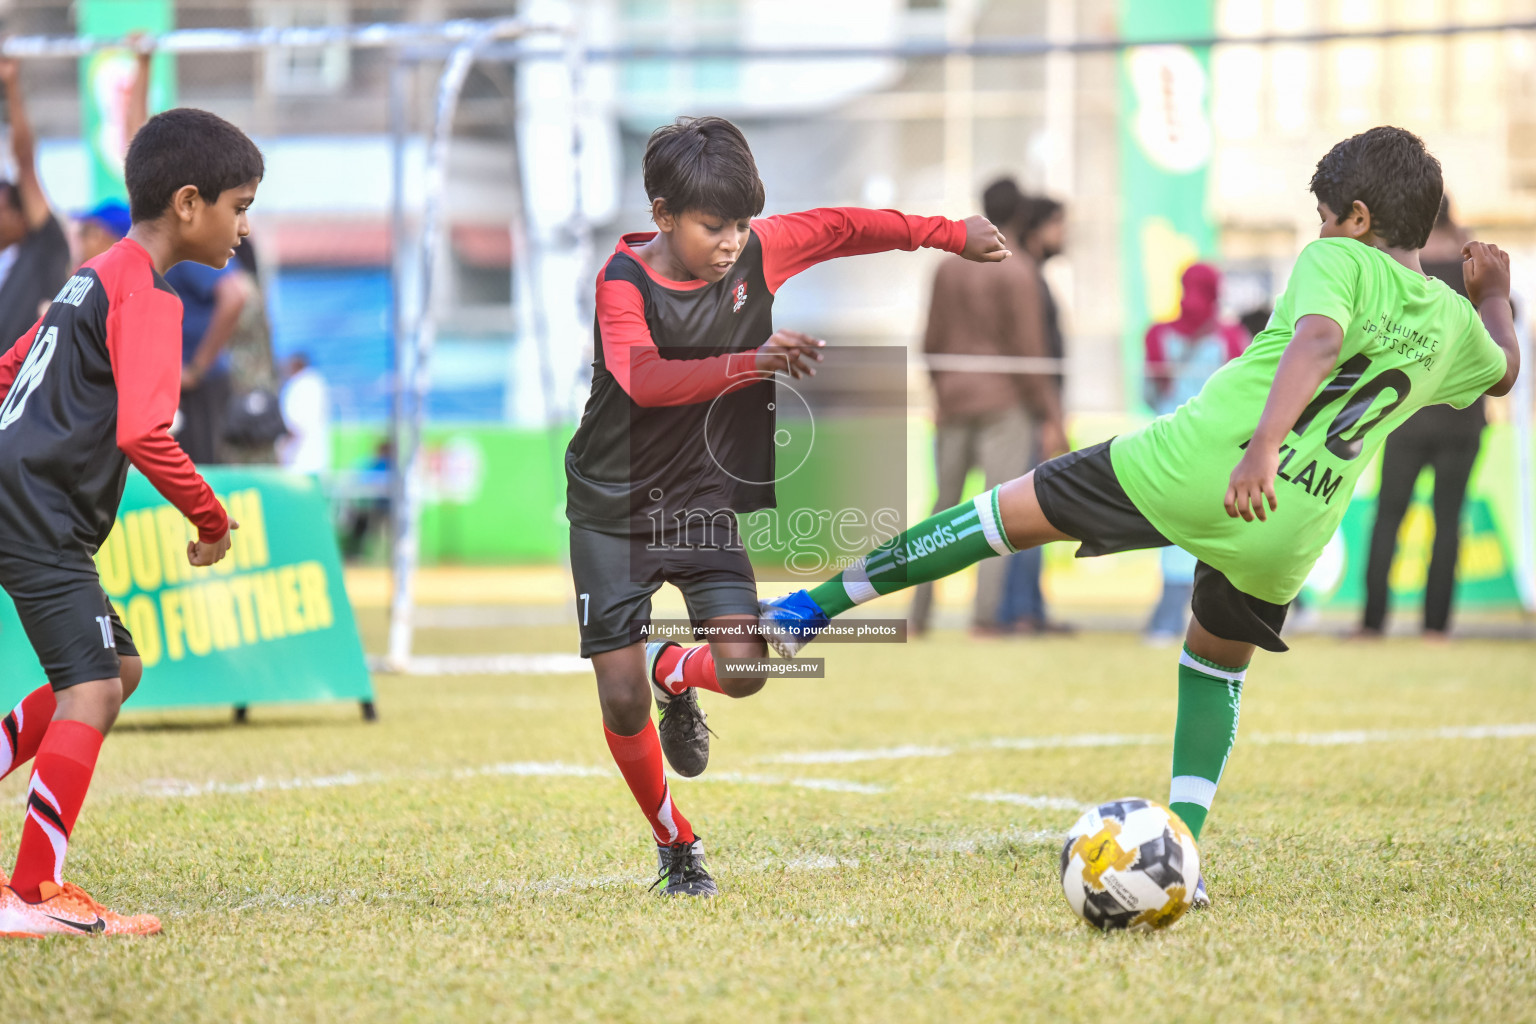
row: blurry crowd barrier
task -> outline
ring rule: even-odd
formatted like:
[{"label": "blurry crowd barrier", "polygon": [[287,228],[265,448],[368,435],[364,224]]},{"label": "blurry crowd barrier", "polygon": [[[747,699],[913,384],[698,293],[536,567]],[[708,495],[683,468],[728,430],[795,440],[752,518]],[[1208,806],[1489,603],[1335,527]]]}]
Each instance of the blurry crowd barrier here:
[{"label": "blurry crowd barrier", "polygon": [[[564,486],[563,454],[571,428],[456,427],[442,424],[428,429],[426,444],[427,487],[421,534],[422,564],[508,565],[557,563],[563,559],[569,531],[563,512]],[[1495,423],[1487,429],[1483,454],[1469,492],[1457,592],[1458,606],[1469,610],[1514,610],[1520,607],[1514,575],[1518,515],[1515,478],[1497,469],[1512,463],[1517,437],[1510,423]],[[1046,554],[1046,586],[1054,598],[1071,603],[1143,604],[1156,597],[1159,574],[1156,553],[1137,552],[1091,560],[1073,560],[1071,544],[1050,545]],[[1325,610],[1352,611],[1359,607],[1377,484],[1368,471],[1340,531],[1308,583],[1308,595]],[[818,435],[818,456],[827,458],[824,466],[811,461],[799,488],[783,491],[783,507],[823,500],[844,490],[836,468],[841,459],[853,459],[870,440],[861,431],[832,429]],[[1406,607],[1420,598],[1433,524],[1422,494],[1405,520],[1392,578],[1393,602]],[[933,500],[932,424],[921,416],[907,419],[905,446],[906,523],[925,516]],[[337,465],[359,467],[335,478],[342,494],[362,501],[378,495],[382,480],[364,468],[383,435],[381,429],[353,425],[337,431]],[[1095,419],[1081,423],[1073,439],[1078,445],[1100,440],[1132,425],[1128,420]],[[784,570],[785,550],[758,552],[770,573]],[[969,496],[981,488],[977,474],[966,488]]]},{"label": "blurry crowd barrier", "polygon": [[[185,558],[192,527],[138,472],[131,472],[116,526],[96,558],[102,586],[132,635],[146,671],[130,709],[354,700],[371,707],[373,691],[347,592],[324,497],[314,479],[265,468],[210,467],[205,475],[239,526],[228,557],[213,567],[193,568]],[[0,685],[0,702],[17,700],[46,680],[9,599],[0,594],[0,655],[8,669]]]}]

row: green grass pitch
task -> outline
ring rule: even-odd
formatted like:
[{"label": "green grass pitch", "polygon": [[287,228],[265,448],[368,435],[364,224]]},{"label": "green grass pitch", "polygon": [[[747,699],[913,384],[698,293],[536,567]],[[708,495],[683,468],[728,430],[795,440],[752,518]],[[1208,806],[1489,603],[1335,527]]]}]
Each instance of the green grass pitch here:
[{"label": "green grass pitch", "polygon": [[[706,841],[722,899],[666,902],[645,891],[655,864],[642,821],[606,755],[590,677],[379,678],[380,723],[365,726],[352,708],[255,709],[250,726],[229,728],[225,712],[127,716],[108,743],[72,848],[69,875],[117,909],[160,913],[166,933],[153,939],[13,941],[0,947],[6,1021],[133,1020],[970,1021],[1431,1020],[1510,1021],[1536,1018],[1536,727],[1529,646],[1471,641],[1440,649],[1405,640],[1364,647],[1304,636],[1288,656],[1260,656],[1248,678],[1239,741],[1201,847],[1215,907],[1154,936],[1097,935],[1072,916],[1055,877],[1059,839],[1083,803],[1128,794],[1165,800],[1176,687],[1173,651],[1147,649],[1131,636],[984,642],[945,633],[903,646],[826,646],[827,680],[782,682],[749,701],[703,697],[718,736],[708,774],[674,784],[674,796]],[[0,787],[0,854],[13,857],[25,775]],[[571,649],[573,636],[555,628],[517,631],[523,650]],[[442,646],[508,638],[444,634]]]}]

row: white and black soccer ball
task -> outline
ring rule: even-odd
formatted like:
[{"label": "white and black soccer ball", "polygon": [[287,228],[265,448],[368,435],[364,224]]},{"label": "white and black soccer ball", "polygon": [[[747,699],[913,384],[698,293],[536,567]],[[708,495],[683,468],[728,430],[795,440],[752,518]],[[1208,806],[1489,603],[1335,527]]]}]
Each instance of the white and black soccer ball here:
[{"label": "white and black soccer ball", "polygon": [[1102,930],[1155,931],[1175,923],[1190,906],[1200,874],[1199,854],[1191,832],[1178,816],[1160,804],[1142,798],[1124,798],[1099,805],[1085,813],[1070,831],[1060,857],[1061,883],[1070,906],[1086,923]]}]

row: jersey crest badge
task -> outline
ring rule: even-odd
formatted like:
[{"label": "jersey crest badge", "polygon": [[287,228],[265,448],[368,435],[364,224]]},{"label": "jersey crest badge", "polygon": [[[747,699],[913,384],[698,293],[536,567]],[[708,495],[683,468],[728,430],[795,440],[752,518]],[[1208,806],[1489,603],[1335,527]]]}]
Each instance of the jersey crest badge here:
[{"label": "jersey crest badge", "polygon": [[732,292],[734,300],[732,309],[733,313],[739,312],[747,300],[747,286],[745,278],[741,278],[734,282]]}]

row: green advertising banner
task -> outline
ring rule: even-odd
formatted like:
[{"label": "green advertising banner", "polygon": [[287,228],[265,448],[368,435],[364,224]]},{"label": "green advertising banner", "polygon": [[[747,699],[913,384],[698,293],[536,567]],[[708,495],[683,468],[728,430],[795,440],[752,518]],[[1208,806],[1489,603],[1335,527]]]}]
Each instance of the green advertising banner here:
[{"label": "green advertising banner", "polygon": [[[420,529],[421,563],[547,563],[561,560],[568,542],[568,523],[564,514],[565,487],[564,453],[574,427],[530,428],[484,425],[435,424],[427,426],[424,437],[425,489]],[[333,432],[334,465],[337,481],[371,475],[377,486],[349,498],[343,488],[343,504],[367,505],[387,488],[380,450],[385,436],[381,426],[343,425]]]},{"label": "green advertising banner", "polygon": [[[135,54],[123,48],[96,52],[79,60],[82,132],[90,157],[92,202],[126,196],[122,165],[128,142],[125,131],[127,103],[137,75],[137,60]],[[174,5],[171,0],[78,0],[77,9],[79,32],[82,36],[119,39],[136,32],[158,34],[174,28]],[[149,100],[149,111],[165,109],[175,104],[175,62],[171,54],[156,54],[152,60]]]},{"label": "green advertising banner", "polygon": [[[194,535],[188,522],[138,472],[131,472],[115,528],[96,558],[102,585],[133,637],[144,664],[144,677],[129,709],[338,700],[373,701],[372,685],[346,591],[327,502],[314,481],[272,469],[211,467],[205,475],[239,526],[229,556],[213,567],[193,568],[186,560],[186,544]],[[0,656],[8,668],[0,687],[0,706],[9,707],[46,679],[9,600],[0,593]]]},{"label": "green advertising banner", "polygon": [[[1510,553],[1487,500],[1470,496],[1463,510],[1461,543],[1457,561],[1455,608],[1471,610],[1512,609],[1521,606]],[[1375,500],[1356,498],[1347,509],[1343,523],[1306,582],[1308,593],[1325,608],[1352,611],[1363,607],[1365,596],[1365,574],[1376,513]],[[1433,511],[1428,494],[1416,497],[1400,527],[1396,553],[1388,576],[1392,608],[1407,610],[1422,607],[1434,529]]]},{"label": "green advertising banner", "polygon": [[[1189,264],[1214,253],[1216,239],[1207,204],[1207,172],[1213,147],[1210,107],[1210,50],[1170,45],[1129,46],[1120,56],[1120,110],[1121,279],[1125,389],[1130,409],[1143,407],[1141,383],[1145,332],[1152,323],[1172,318],[1178,313],[1179,277]],[[1120,34],[1126,40],[1210,37],[1215,26],[1211,0],[1119,0]]]}]

